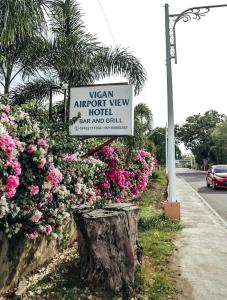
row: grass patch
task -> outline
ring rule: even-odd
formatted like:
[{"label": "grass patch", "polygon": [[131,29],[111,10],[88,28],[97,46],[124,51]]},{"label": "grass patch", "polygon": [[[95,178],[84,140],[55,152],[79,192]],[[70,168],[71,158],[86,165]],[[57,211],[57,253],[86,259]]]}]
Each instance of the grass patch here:
[{"label": "grass patch", "polygon": [[145,297],[144,299],[153,299],[157,300],[174,299],[176,291],[171,281],[171,276],[170,271],[167,266],[168,264],[168,260],[173,251],[174,247],[172,242],[177,232],[180,228],[179,222],[166,219],[163,213],[160,209],[162,201],[166,200],[166,193],[167,181],[164,170],[162,170],[155,174],[155,180],[152,180],[147,191],[139,198],[140,208],[138,225],[139,235],[139,242],[143,249],[143,260],[142,265],[136,276],[135,287],[134,287],[138,294]]}]

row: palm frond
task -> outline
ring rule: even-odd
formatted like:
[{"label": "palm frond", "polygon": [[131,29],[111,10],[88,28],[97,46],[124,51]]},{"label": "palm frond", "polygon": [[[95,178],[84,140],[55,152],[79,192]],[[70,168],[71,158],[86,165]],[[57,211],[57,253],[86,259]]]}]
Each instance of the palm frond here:
[{"label": "palm frond", "polygon": [[[49,98],[51,86],[52,86],[56,85],[54,81],[52,80],[40,79],[34,80],[36,81],[25,83],[27,84],[21,84],[14,89],[10,92],[10,98],[12,102],[12,104],[16,104],[20,105],[30,101],[32,99],[36,99],[37,102],[43,102]],[[52,92],[57,93],[57,89]]]},{"label": "palm frond", "polygon": [[146,72],[139,60],[130,52],[125,49],[122,49],[118,47],[112,48],[104,47],[100,47],[99,51],[97,51],[96,55],[93,60],[93,72],[97,75],[97,79],[102,78],[108,77],[112,75],[119,75],[127,78],[130,84],[134,85],[135,89],[135,94],[138,94],[142,89],[146,80]]},{"label": "palm frond", "polygon": [[84,35],[85,31],[85,27],[83,22],[82,19],[82,13],[78,3],[73,0],[53,0],[55,1],[50,1],[50,25],[52,33],[53,33],[57,36],[66,36],[75,35],[79,36]]},{"label": "palm frond", "polygon": [[[0,73],[2,76],[2,84],[5,88],[7,84],[10,85],[19,74],[24,79],[30,76],[34,76],[38,75],[41,70],[44,74],[46,70],[46,43],[44,38],[39,36],[35,36],[32,38],[28,37],[21,41],[17,40],[13,43],[9,44],[0,43],[0,51],[2,55],[0,59]],[[8,93],[8,89],[6,92]]]},{"label": "palm frond", "polygon": [[92,61],[96,53],[99,48],[99,44],[95,41],[90,41],[86,36],[79,38],[75,36],[64,38],[63,37],[55,39],[52,43],[51,48],[48,59],[52,66],[57,72],[61,81],[67,82],[71,85],[75,86],[88,84],[93,83],[96,77],[93,71],[93,66]]},{"label": "palm frond", "polygon": [[46,2],[45,0],[5,0],[0,2],[0,39],[2,43],[6,44],[10,44],[14,43],[16,39],[22,40],[29,36],[33,36],[35,31],[36,33],[40,31],[40,35],[45,25],[44,9]]}]

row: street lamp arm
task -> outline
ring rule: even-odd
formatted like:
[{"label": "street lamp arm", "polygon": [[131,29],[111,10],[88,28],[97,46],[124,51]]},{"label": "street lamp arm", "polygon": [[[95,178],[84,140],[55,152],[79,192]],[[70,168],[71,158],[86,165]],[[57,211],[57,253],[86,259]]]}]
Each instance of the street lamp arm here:
[{"label": "street lamp arm", "polygon": [[207,14],[210,10],[210,9],[215,8],[227,7],[227,4],[222,4],[218,5],[213,5],[201,6],[189,8],[185,10],[179,14],[171,14],[169,15],[170,27],[170,33],[171,45],[170,43],[171,49],[171,59],[175,59],[175,63],[177,63],[177,59],[176,40],[176,25],[179,21],[183,20],[183,22],[186,22],[194,20],[199,20]]},{"label": "street lamp arm", "polygon": [[184,22],[187,22],[193,20],[191,19],[195,19],[199,20],[204,16],[211,10],[209,9],[216,8],[227,7],[227,4],[224,4],[220,5],[215,5],[201,6],[189,8],[185,10],[179,14],[175,15],[169,15],[177,18],[175,19],[174,23],[174,27],[176,26],[177,22],[183,19]]},{"label": "street lamp arm", "polygon": [[184,11],[180,14],[176,15],[169,15],[175,17],[176,17],[174,23],[174,27],[175,27],[177,23],[181,20],[183,20],[185,22],[191,21],[192,19],[197,20],[195,19],[199,20],[204,16],[210,11],[210,8],[204,7],[193,7],[195,8],[191,8]]}]

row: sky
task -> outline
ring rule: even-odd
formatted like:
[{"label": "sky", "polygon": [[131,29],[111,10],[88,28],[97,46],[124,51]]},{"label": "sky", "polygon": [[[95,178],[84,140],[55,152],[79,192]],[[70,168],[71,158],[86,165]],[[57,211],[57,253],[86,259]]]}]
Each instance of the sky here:
[{"label": "sky", "polygon": [[[88,31],[97,35],[98,40],[107,46],[116,45],[126,48],[139,58],[147,72],[147,81],[143,90],[134,100],[135,105],[141,102],[147,103],[153,113],[154,121],[154,126],[165,126],[167,119],[166,69],[165,62],[165,32],[164,5],[167,1],[154,0],[78,0],[84,15],[84,21]],[[177,124],[184,123],[188,116],[205,112],[212,109],[227,115],[227,8],[214,8],[199,21],[195,20],[187,23],[182,21],[177,24],[176,33],[177,42],[178,64],[172,63],[173,81],[174,117]],[[178,14],[189,7],[197,6],[225,4],[217,0],[169,0],[170,14]],[[109,78],[105,82],[119,82],[119,78]],[[111,29],[109,31],[105,17]],[[106,13],[104,17],[102,10]]]}]

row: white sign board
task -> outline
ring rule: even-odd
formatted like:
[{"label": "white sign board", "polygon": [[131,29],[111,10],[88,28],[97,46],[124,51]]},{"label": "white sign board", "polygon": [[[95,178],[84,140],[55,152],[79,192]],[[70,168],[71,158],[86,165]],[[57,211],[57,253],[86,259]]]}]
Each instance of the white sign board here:
[{"label": "white sign board", "polygon": [[69,133],[73,136],[131,136],[134,134],[133,123],[133,90],[132,85],[126,85],[95,85],[93,86],[70,88],[70,112],[69,116],[71,121],[79,112],[81,116],[74,124],[69,126]]}]

